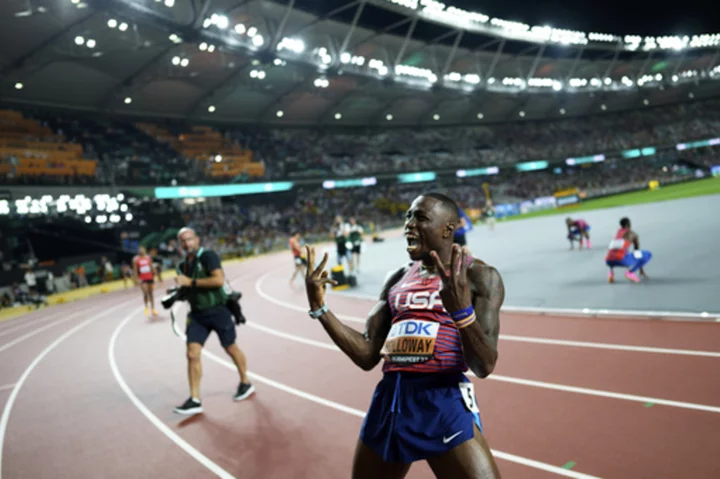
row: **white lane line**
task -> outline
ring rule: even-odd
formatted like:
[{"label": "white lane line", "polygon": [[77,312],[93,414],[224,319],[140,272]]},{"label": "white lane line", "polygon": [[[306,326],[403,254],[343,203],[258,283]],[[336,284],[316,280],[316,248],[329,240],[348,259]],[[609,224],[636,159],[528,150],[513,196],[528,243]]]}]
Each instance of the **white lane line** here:
[{"label": "white lane line", "polygon": [[[83,315],[88,313],[85,311],[78,311],[78,312],[71,314],[64,319],[57,321],[53,322],[31,332],[17,338],[7,343],[0,346],[0,352],[2,352],[36,335],[37,335],[50,328],[57,326],[74,319],[79,316]],[[54,318],[60,315],[54,315],[53,318]]]},{"label": "white lane line", "polygon": [[[613,392],[609,391],[578,387],[540,381],[529,380],[507,376],[493,374],[485,378],[527,386],[566,392],[646,403],[651,402],[655,404],[681,408],[698,410],[716,413],[720,413],[720,407],[648,397]],[[335,345],[305,338],[284,332],[265,326],[261,326],[248,322],[248,326],[282,338],[330,350],[341,351]],[[279,305],[292,309],[305,310],[296,306],[266,295],[258,286],[262,280],[262,277],[256,284],[256,290],[265,298]]]},{"label": "white lane line", "polygon": [[[657,398],[633,395],[580,387],[570,386],[554,383],[545,382],[493,374],[484,379],[488,379],[517,384],[527,386],[573,393],[645,403],[651,403],[655,404],[681,408],[698,410],[716,413],[720,413],[720,407],[711,406],[700,404],[668,400]],[[316,341],[301,337],[249,322],[245,325],[272,335],[293,341],[321,348],[340,352],[341,350],[333,344]],[[472,371],[467,373],[472,375]]]},{"label": "white lane line", "polygon": [[140,401],[127,384],[124,379],[118,368],[115,356],[115,352],[117,339],[120,333],[127,323],[132,319],[135,314],[134,312],[123,320],[114,330],[110,340],[108,351],[108,357],[111,369],[114,376],[120,387],[134,405],[157,429],[193,458],[217,476],[223,479],[234,479],[234,476],[215,463],[183,439],[166,425],[156,416]]},{"label": "white lane line", "polygon": [[[365,412],[300,390],[263,376],[248,371],[248,376],[256,381],[296,396],[339,411],[361,418],[365,418]],[[569,470],[534,460],[492,449],[491,450],[494,456],[500,459],[563,476],[578,479],[600,479],[596,476],[593,476]],[[203,354],[213,361],[233,371],[236,371],[236,366],[227,360],[223,359],[204,349]]]},{"label": "white lane line", "polygon": [[3,329],[0,333],[0,337],[4,336],[18,330],[27,328],[28,327],[37,325],[37,324],[46,322],[51,319],[52,319],[58,315],[56,314],[47,316],[37,319],[24,322],[13,327]]},{"label": "white lane line", "polygon": [[[526,313],[544,315],[567,315],[585,317],[613,317],[613,319],[622,319],[639,320],[651,318],[674,321],[713,322],[720,322],[720,312],[699,312],[640,310],[621,310],[601,308],[552,308],[517,306],[504,305],[501,310],[510,313]],[[329,290],[328,294],[373,301],[377,300],[377,296],[349,291],[335,291]]]},{"label": "white lane line", "polygon": [[77,325],[60,336],[43,350],[31,363],[23,373],[12,390],[0,419],[0,479],[2,476],[2,471],[5,437],[11,412],[19,392],[27,379],[32,372],[47,355],[55,348],[69,337],[84,327],[100,318],[109,314],[125,305],[121,303],[111,308],[104,310]]},{"label": "white lane line", "polygon": [[[576,347],[613,350],[648,353],[705,357],[720,358],[720,352],[649,347],[617,344],[564,340],[499,334],[499,339],[509,341],[513,341],[540,344]],[[262,286],[267,276],[271,273],[268,272],[255,283],[256,291],[260,296],[269,301],[280,306],[300,312],[306,313],[308,308],[303,308],[291,303],[276,298],[269,295],[262,290]],[[362,318],[340,314],[336,314],[337,318],[348,321],[365,324],[366,320]]]}]

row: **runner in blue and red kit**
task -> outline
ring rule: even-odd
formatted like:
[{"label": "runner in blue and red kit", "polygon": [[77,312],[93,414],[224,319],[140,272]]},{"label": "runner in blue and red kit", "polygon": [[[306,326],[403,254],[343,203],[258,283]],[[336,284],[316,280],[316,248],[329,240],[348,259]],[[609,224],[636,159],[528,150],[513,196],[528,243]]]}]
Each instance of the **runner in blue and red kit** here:
[{"label": "runner in blue and red kit", "polygon": [[369,372],[383,359],[383,377],[377,386],[360,433],[353,464],[352,479],[404,478],[414,461],[426,460],[437,478],[499,478],[500,474],[484,435],[472,382],[463,374],[469,369],[482,379],[492,373],[498,357],[499,311],[504,299],[504,288],[501,276],[496,269],[469,255],[466,249],[453,244],[454,233],[459,223],[457,204],[447,196],[431,192],[415,199],[408,210],[405,226],[408,253],[412,262],[389,275],[378,302],[370,313],[365,332],[361,333],[341,323],[326,305],[324,295],[326,285],[333,283],[325,267],[328,256],[315,268],[313,248],[308,248],[308,267],[306,285],[311,317],[318,319],[335,344],[358,366]]},{"label": "runner in blue and red kit", "polygon": [[[628,268],[624,275],[627,279],[636,283],[640,282],[640,278],[635,274],[638,270],[643,278],[647,279],[647,275],[643,268],[652,258],[652,252],[640,249],[639,238],[637,234],[631,229],[631,224],[629,218],[625,217],[620,220],[620,228],[609,245],[605,260],[607,265],[610,269],[608,276],[608,283],[615,283],[613,267],[621,267]],[[630,246],[634,246],[634,251],[630,252]]]}]

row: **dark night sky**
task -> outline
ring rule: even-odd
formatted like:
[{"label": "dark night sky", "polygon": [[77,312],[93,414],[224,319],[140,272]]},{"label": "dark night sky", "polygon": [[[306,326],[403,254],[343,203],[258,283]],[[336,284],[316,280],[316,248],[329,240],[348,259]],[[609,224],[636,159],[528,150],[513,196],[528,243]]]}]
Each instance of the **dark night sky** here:
[{"label": "dark night sky", "polygon": [[[490,16],[527,23],[531,25],[544,25],[588,32],[592,31],[617,34],[664,35],[677,35],[720,32],[720,4],[712,0],[650,0],[596,0],[590,3],[579,0],[445,0],[446,4],[484,13]],[[363,26],[381,28],[401,18],[376,7],[367,6],[360,22]],[[297,0],[296,7],[318,13],[327,12],[340,6],[348,4],[351,0]],[[348,22],[352,21],[353,9],[339,16],[339,20]]]}]

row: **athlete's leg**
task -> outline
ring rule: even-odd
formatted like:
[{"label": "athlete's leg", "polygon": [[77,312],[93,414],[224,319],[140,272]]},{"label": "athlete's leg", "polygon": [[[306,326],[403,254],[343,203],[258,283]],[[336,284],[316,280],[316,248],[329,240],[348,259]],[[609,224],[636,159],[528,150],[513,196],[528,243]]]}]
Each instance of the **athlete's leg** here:
[{"label": "athlete's leg", "polygon": [[149,303],[151,307],[153,315],[157,315],[157,312],[155,307],[154,298],[154,283],[150,283],[146,285],[147,287]]},{"label": "athlete's leg", "polygon": [[191,398],[200,401],[200,385],[202,373],[201,356],[203,346],[199,343],[191,342],[187,344],[188,375]]},{"label": "athlete's leg", "polygon": [[475,433],[474,438],[468,440],[445,453],[427,460],[429,465],[438,479],[493,479],[501,477],[499,470],[486,441],[476,425],[474,427]]},{"label": "athlete's leg", "polygon": [[247,372],[246,357],[242,351],[235,342],[229,346],[225,348],[226,352],[232,359],[238,371],[240,378],[241,382],[246,383],[248,382],[247,377]]},{"label": "athlete's leg", "polygon": [[629,271],[633,273],[639,269],[642,269],[644,265],[648,263],[652,257],[652,253],[646,250],[641,250],[641,255],[638,259],[636,256],[637,261],[634,266],[631,267]]},{"label": "athlete's leg", "polygon": [[352,479],[401,479],[405,477],[410,468],[411,464],[385,462],[380,456],[367,446],[358,440],[353,461]]}]

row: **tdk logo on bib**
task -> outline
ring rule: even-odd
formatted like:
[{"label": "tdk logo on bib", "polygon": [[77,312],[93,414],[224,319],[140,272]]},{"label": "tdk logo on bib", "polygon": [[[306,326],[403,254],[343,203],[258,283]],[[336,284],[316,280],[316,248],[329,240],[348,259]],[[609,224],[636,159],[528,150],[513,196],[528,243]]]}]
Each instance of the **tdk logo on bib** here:
[{"label": "tdk logo on bib", "polygon": [[389,361],[397,363],[417,363],[426,361],[432,358],[434,353],[435,341],[439,330],[440,324],[436,322],[429,321],[405,320],[393,324],[385,342],[382,353]]}]

